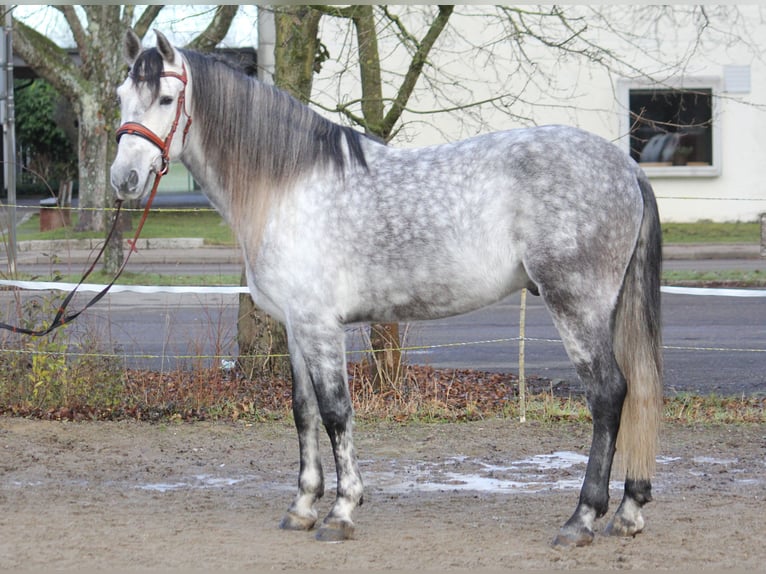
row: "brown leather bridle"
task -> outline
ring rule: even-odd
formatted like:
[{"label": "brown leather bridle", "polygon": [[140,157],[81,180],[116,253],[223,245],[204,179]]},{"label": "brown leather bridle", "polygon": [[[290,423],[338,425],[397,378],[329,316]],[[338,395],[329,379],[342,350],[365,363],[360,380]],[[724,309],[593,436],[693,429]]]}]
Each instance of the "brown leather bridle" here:
[{"label": "brown leather bridle", "polygon": [[157,135],[151,130],[139,122],[125,122],[118,129],[116,133],[116,137],[118,144],[122,136],[127,135],[135,135],[145,139],[156,146],[160,150],[161,154],[162,165],[158,175],[164,175],[168,171],[170,161],[169,154],[170,147],[182,113],[186,116],[187,120],[183,133],[183,142],[184,144],[192,122],[190,114],[186,111],[185,100],[185,96],[188,79],[185,65],[182,61],[182,73],[172,72],[165,72],[161,73],[160,77],[169,77],[178,79],[182,82],[183,88],[178,98],[176,112],[174,121],[168,134],[164,140]]}]

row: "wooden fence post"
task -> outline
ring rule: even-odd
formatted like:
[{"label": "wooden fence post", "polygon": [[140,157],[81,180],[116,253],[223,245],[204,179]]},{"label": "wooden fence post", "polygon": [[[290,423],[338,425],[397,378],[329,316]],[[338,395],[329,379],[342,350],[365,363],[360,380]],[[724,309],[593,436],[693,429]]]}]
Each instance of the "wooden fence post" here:
[{"label": "wooden fence post", "polygon": [[519,354],[519,374],[518,372],[519,384],[520,422],[525,424],[526,420],[526,392],[525,369],[525,327],[526,301],[527,289],[523,288],[521,291],[520,316]]}]

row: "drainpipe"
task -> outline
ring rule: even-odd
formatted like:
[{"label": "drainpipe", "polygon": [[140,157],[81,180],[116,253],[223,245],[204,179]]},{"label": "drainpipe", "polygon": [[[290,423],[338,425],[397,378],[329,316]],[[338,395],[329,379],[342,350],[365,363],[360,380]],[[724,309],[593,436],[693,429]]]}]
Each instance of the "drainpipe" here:
[{"label": "drainpipe", "polygon": [[257,61],[258,69],[258,79],[267,84],[274,85],[275,60],[274,51],[276,40],[276,36],[275,21],[273,9],[269,6],[258,6],[257,16],[258,36]]},{"label": "drainpipe", "polygon": [[3,146],[4,180],[8,196],[8,215],[9,225],[7,250],[8,262],[8,272],[11,277],[16,275],[16,203],[17,203],[15,174],[16,166],[15,141],[15,116],[13,72],[12,25],[11,6],[1,5],[0,9],[4,15],[3,37],[0,43],[0,97],[2,101],[0,105],[0,116],[3,128]]}]

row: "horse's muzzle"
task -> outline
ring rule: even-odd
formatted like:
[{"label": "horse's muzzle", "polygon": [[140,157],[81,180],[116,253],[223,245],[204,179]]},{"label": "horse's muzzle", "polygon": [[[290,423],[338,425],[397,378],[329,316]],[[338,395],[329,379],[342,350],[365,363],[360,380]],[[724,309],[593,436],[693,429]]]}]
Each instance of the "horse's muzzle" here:
[{"label": "horse's muzzle", "polygon": [[127,179],[118,183],[112,180],[112,184],[120,198],[125,198],[127,196],[135,196],[139,180],[138,172],[134,169],[129,172]]},{"label": "horse's muzzle", "polygon": [[152,175],[156,169],[153,163],[145,165],[145,162],[137,161],[132,153],[124,153],[128,150],[118,150],[118,154],[110,170],[110,182],[118,198],[124,200],[138,199],[144,196],[148,191],[151,185],[152,179]]}]

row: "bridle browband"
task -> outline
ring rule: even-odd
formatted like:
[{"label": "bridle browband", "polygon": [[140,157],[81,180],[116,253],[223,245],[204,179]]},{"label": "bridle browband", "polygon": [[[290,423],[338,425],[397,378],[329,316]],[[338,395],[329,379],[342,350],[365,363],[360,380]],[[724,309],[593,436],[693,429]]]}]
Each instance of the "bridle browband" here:
[{"label": "bridle browband", "polygon": [[182,73],[164,72],[159,77],[173,77],[183,82],[183,89],[178,99],[176,114],[169,133],[164,140],[143,125],[137,122],[126,122],[119,127],[115,135],[118,143],[123,135],[136,135],[149,141],[160,149],[162,161],[161,169],[155,175],[155,180],[147,201],[140,221],[136,229],[133,239],[129,240],[130,248],[120,267],[111,281],[78,311],[67,314],[66,310],[79,288],[95,268],[116,230],[123,201],[119,197],[116,201],[116,210],[111,228],[101,249],[76,286],[68,294],[59,307],[51,323],[46,327],[39,329],[27,328],[0,322],[0,328],[20,334],[35,336],[43,336],[72,321],[89,308],[102,299],[115,283],[125,269],[132,252],[136,251],[135,246],[148,214],[162,177],[167,173],[169,165],[169,151],[182,111],[187,119],[183,135],[184,144],[193,119],[185,109],[185,94],[188,81],[185,65],[182,61]]},{"label": "bridle browband", "polygon": [[[116,133],[117,143],[125,135],[134,135],[143,138],[157,147],[161,153],[162,165],[159,174],[164,176],[169,167],[169,150],[182,113],[186,116],[187,120],[183,133],[183,142],[184,144],[192,122],[190,114],[186,110],[185,97],[188,80],[185,63],[182,62],[182,73],[172,72],[161,72],[160,77],[176,78],[182,82],[183,88],[178,98],[176,113],[174,121],[168,134],[164,140],[157,135],[151,130],[139,122],[125,122],[118,129]],[[140,80],[144,78],[133,76],[131,72],[131,77],[135,80]]]}]

